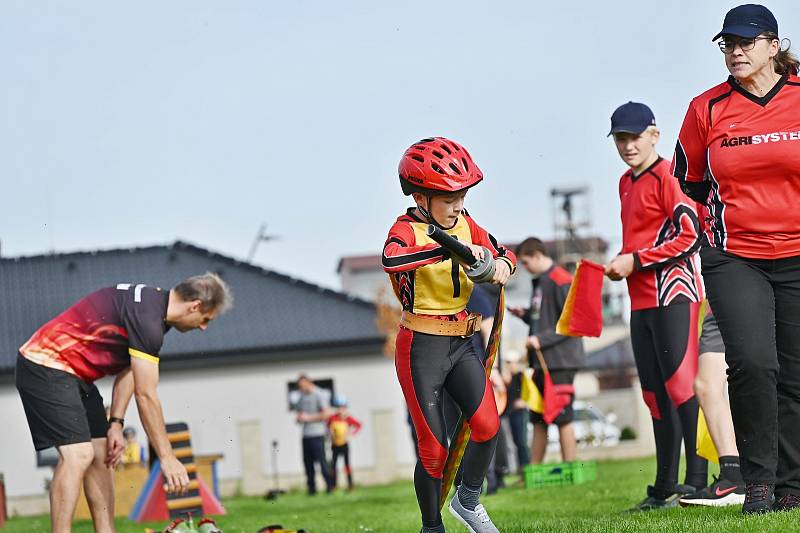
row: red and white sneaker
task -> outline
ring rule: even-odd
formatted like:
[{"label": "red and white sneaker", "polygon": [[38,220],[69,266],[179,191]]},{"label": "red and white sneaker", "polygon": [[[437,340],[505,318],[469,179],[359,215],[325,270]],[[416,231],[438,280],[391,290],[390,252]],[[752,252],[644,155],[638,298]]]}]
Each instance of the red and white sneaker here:
[{"label": "red and white sneaker", "polygon": [[724,478],[718,478],[714,475],[714,481],[711,485],[691,494],[687,494],[679,499],[679,504],[684,507],[696,505],[701,506],[719,506],[740,505],[744,503],[745,497],[745,484],[738,485]]},{"label": "red and white sneaker", "polygon": [[197,529],[198,533],[223,533],[214,520],[210,518],[204,518],[198,522]]}]

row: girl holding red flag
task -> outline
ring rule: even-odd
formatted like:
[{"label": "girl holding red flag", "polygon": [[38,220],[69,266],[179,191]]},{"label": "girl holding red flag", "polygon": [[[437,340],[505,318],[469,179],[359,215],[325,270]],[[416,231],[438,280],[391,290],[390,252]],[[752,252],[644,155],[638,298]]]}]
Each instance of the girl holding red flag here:
[{"label": "girl holding red flag", "polygon": [[445,531],[439,505],[443,472],[448,453],[448,444],[442,405],[443,389],[455,400],[471,427],[471,437],[464,454],[462,482],[450,503],[449,511],[473,533],[498,533],[479,499],[482,483],[493,455],[500,423],[492,390],[481,358],[469,337],[480,330],[480,315],[469,315],[465,309],[474,285],[448,251],[426,235],[427,225],[434,224],[469,247],[475,256],[482,258],[487,250],[497,261],[492,284],[504,285],[515,268],[515,257],[472,219],[463,207],[467,190],[481,181],[484,176],[464,147],[448,139],[438,137],[421,140],[406,150],[399,165],[399,177],[404,194],[413,196],[416,205],[399,217],[391,228],[383,249],[382,262],[403,309],[396,345],[396,369],[417,436],[418,460],[413,478],[422,517],[422,533],[441,533]]},{"label": "girl holding red flag", "polygon": [[[676,506],[679,498],[707,486],[707,462],[696,454],[696,440],[698,405],[693,389],[698,363],[698,314],[703,295],[698,256],[700,225],[695,204],[684,196],[670,172],[670,163],[659,156],[655,148],[659,134],[652,111],[645,104],[630,102],[616,109],[611,118],[611,130],[619,155],[630,168],[622,175],[619,185],[623,234],[622,251],[606,266],[606,275],[612,280],[626,279],[631,300],[631,340],[644,400],[651,413],[656,447],[657,471],[654,484],[647,487],[647,497],[631,510],[642,511]],[[685,442],[686,476],[684,485],[678,484],[681,439]]]}]

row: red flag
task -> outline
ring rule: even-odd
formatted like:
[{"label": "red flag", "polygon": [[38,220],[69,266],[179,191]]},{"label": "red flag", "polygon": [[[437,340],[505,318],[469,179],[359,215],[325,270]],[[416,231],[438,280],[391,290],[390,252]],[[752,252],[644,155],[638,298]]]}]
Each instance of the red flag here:
[{"label": "red flag", "polygon": [[571,401],[575,391],[573,384],[554,384],[549,372],[544,372],[544,389],[543,393],[544,411],[542,418],[546,424],[551,424]]},{"label": "red flag", "polygon": [[563,309],[556,328],[556,332],[561,335],[598,337],[601,333],[603,324],[601,295],[604,275],[604,266],[582,259],[578,266]]}]

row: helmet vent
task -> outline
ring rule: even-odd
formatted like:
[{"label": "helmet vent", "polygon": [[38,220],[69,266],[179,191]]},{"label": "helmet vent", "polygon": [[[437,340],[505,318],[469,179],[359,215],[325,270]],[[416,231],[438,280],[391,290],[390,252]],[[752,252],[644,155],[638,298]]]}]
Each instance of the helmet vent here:
[{"label": "helmet vent", "polygon": [[452,151],[447,145],[443,144],[441,144],[440,147],[450,155],[452,155]]},{"label": "helmet vent", "polygon": [[411,158],[421,163],[424,163],[425,161],[424,157],[421,156],[416,154],[412,154],[414,155],[411,155]]},{"label": "helmet vent", "polygon": [[462,175],[462,173],[455,164],[451,162],[450,164],[449,162],[449,167],[458,175]]},{"label": "helmet vent", "polygon": [[442,168],[439,165],[434,162],[432,162],[431,165],[432,169],[436,172],[440,174],[446,175],[446,174]]},{"label": "helmet vent", "polygon": [[419,143],[429,143],[434,141],[434,138],[427,138],[420,140]]},{"label": "helmet vent", "polygon": [[467,163],[466,158],[461,157],[463,158],[461,160],[464,167],[464,169],[467,171],[465,172],[470,172],[469,164]]},{"label": "helmet vent", "polygon": [[434,150],[433,152],[432,150],[433,155],[437,157],[439,159],[443,159],[444,155],[440,152]]}]

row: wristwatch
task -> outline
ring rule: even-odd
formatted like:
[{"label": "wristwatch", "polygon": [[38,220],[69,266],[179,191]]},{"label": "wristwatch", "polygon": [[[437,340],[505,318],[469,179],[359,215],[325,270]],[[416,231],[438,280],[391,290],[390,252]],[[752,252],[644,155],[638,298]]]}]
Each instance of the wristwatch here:
[{"label": "wristwatch", "polygon": [[113,416],[109,418],[109,424],[116,422],[120,424],[121,427],[124,427],[124,418],[114,417]]}]

